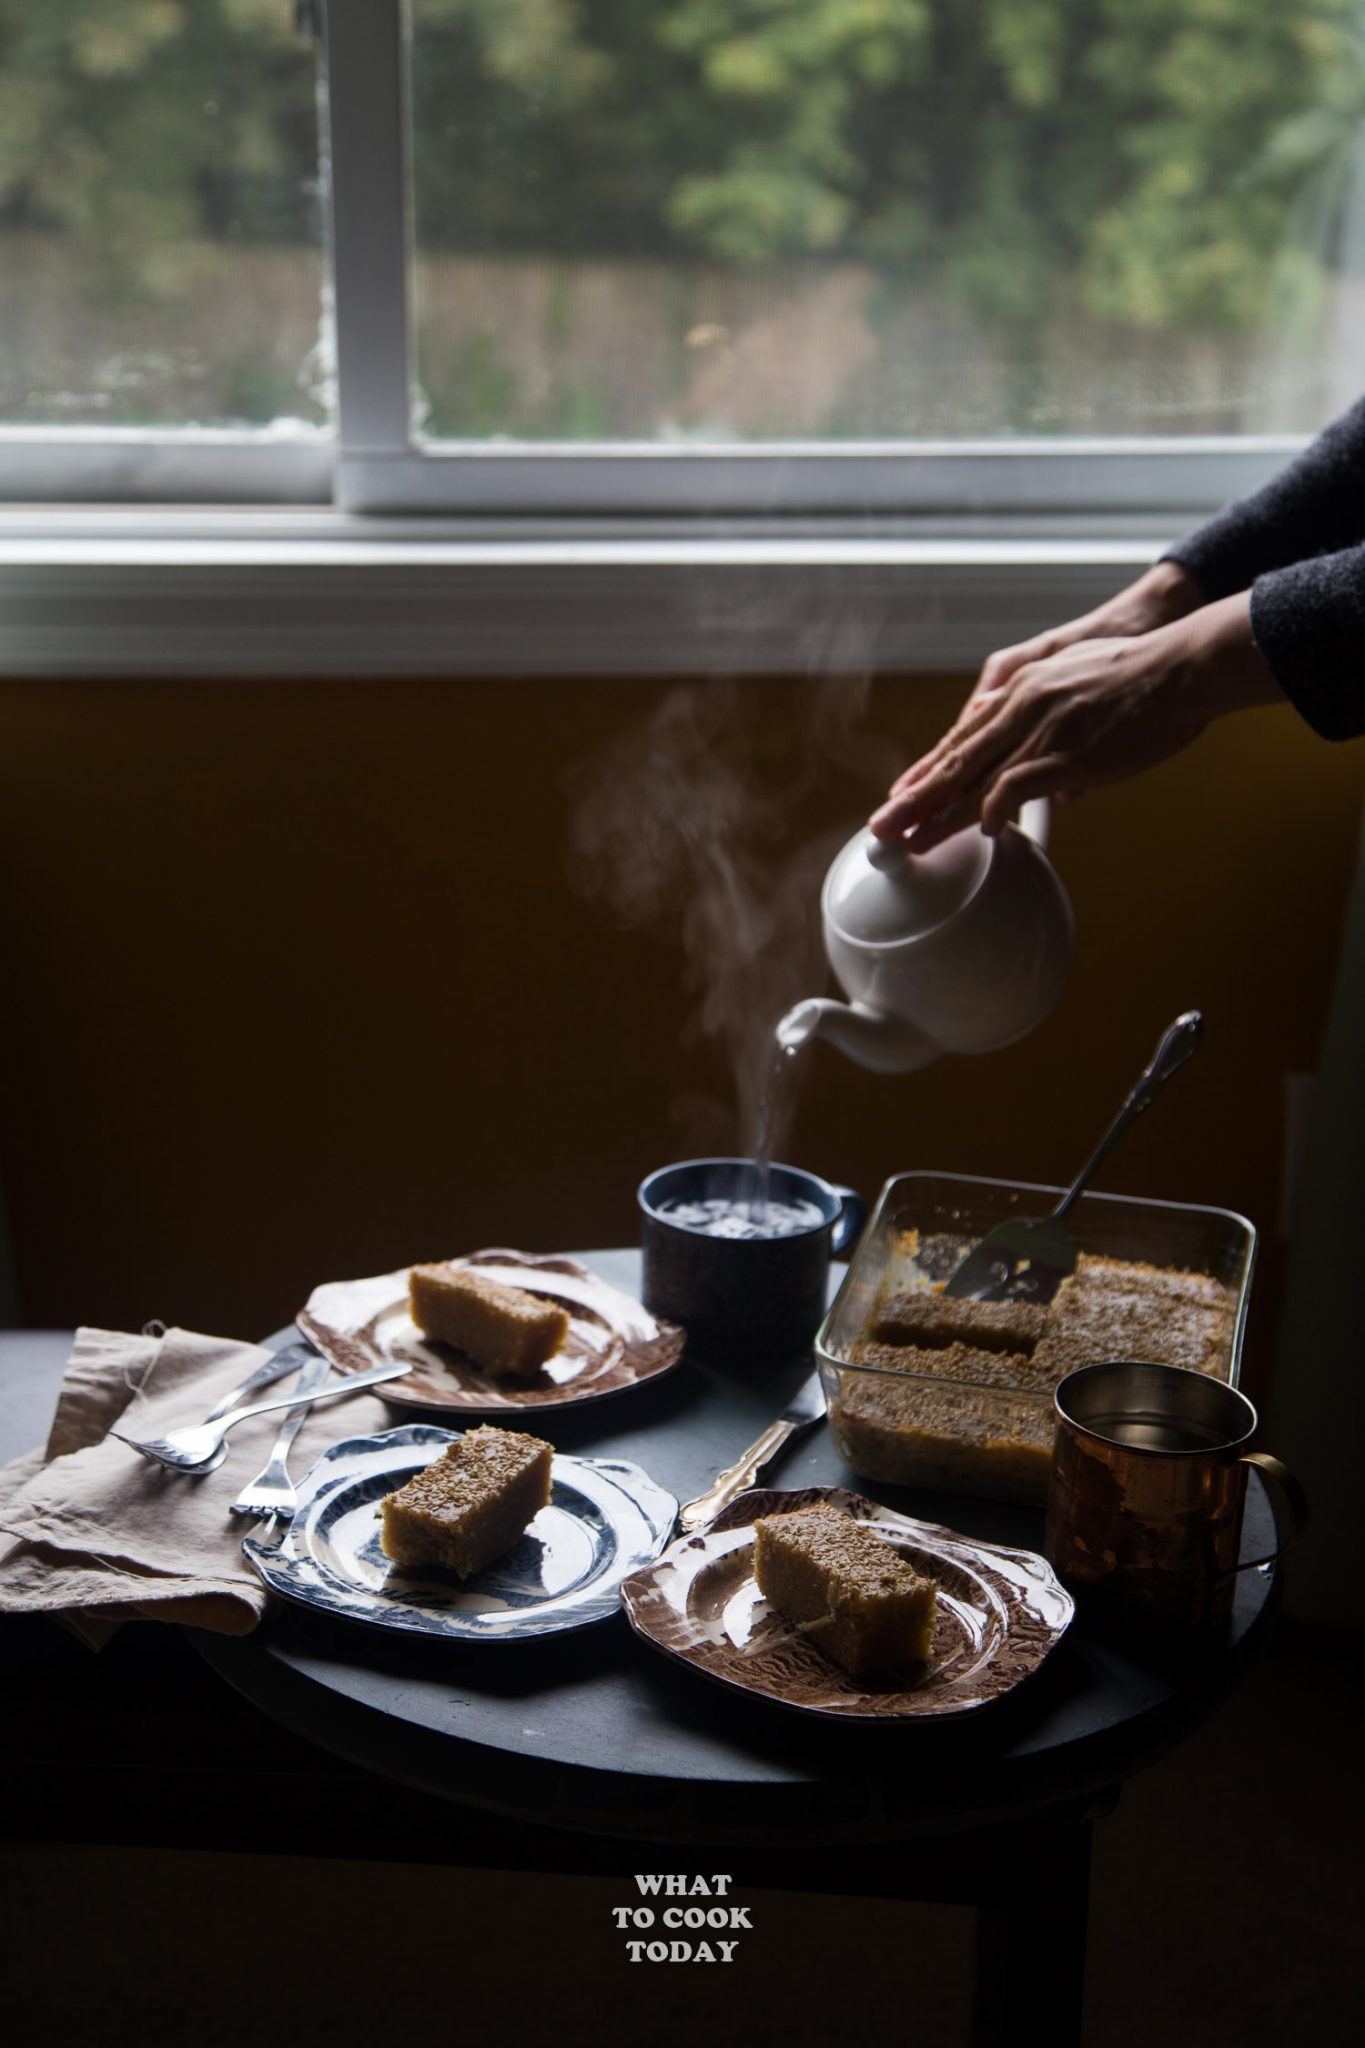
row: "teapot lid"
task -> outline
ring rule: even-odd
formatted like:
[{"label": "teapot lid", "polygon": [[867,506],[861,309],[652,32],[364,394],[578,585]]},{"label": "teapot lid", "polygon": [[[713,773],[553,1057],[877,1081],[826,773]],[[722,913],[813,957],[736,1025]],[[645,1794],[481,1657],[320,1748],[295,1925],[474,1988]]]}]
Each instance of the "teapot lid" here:
[{"label": "teapot lid", "polygon": [[847,843],[831,867],[825,885],[826,915],[847,938],[865,943],[890,944],[921,937],[946,922],[972,898],[983,879],[992,859],[992,842],[975,826],[968,827],[924,854],[908,854],[902,841],[884,842],[865,828]]}]

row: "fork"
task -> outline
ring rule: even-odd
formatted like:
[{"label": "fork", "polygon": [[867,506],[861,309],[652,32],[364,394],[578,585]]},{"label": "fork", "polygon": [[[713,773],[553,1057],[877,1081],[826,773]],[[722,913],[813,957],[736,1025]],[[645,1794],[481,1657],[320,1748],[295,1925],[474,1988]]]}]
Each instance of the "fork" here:
[{"label": "fork", "polygon": [[[222,1397],[202,1419],[205,1425],[218,1421],[247,1397],[291,1373],[318,1356],[313,1346],[299,1337],[275,1354],[238,1386]],[[195,1476],[204,1476],[217,1469],[226,1459],[228,1448],[225,1439],[212,1457],[195,1468]]]},{"label": "fork", "polygon": [[279,1429],[269,1462],[229,1506],[228,1513],[253,1517],[291,1516],[297,1504],[297,1493],[288,1473],[287,1456],[296,1435],[308,1413],[307,1397],[325,1380],[331,1368],[331,1359],[318,1355],[305,1364],[294,1390],[296,1405],[288,1410]]},{"label": "fork", "polygon": [[[292,1392],[230,1411],[215,1424],[192,1427],[170,1432],[163,1438],[145,1441],[133,1439],[114,1429],[109,1432],[147,1457],[171,1469],[191,1473],[202,1472],[218,1450],[224,1436],[240,1422],[254,1416],[299,1404],[298,1392]],[[411,1365],[402,1361],[391,1361],[362,1373],[350,1375],[319,1388],[308,1397],[308,1403],[344,1395],[407,1375]]]}]

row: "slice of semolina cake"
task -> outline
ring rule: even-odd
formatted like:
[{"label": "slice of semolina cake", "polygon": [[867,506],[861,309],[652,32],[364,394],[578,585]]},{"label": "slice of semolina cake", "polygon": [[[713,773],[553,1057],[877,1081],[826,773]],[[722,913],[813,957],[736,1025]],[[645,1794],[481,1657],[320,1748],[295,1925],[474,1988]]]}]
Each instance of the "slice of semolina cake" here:
[{"label": "slice of semolina cake", "polygon": [[493,1377],[523,1375],[534,1372],[554,1354],[568,1334],[570,1319],[567,1310],[526,1290],[489,1278],[475,1269],[448,1263],[417,1265],[409,1273],[409,1301],[412,1318],[423,1334],[453,1345]]},{"label": "slice of semolina cake", "polygon": [[853,1676],[926,1659],[932,1646],[937,1598],[935,1582],[916,1573],[886,1540],[823,1501],[811,1507],[761,1518],[755,1525],[755,1575],[760,1592],[813,1644]]},{"label": "slice of semolina cake", "polygon": [[436,1565],[467,1578],[509,1550],[550,1497],[553,1446],[530,1435],[482,1426],[466,1432],[432,1464],[416,1474],[400,1489],[382,1500],[381,1548],[391,1559],[411,1566]]}]

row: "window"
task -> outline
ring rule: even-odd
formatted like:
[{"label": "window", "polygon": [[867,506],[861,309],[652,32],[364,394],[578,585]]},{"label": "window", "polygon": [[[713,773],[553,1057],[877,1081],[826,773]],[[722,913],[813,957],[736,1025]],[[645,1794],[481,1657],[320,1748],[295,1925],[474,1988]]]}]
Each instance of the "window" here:
[{"label": "window", "polygon": [[1341,91],[1351,7],[1301,0],[1259,11],[1222,0],[1147,0],[1127,7],[1066,0],[669,0],[661,6],[412,0],[410,61],[416,369],[426,441],[811,443],[1229,435],[1310,429],[1361,368],[1332,295],[1365,98],[1365,77]]},{"label": "window", "polygon": [[0,492],[125,496],[165,489],[198,465],[200,489],[213,494],[318,495],[327,488],[333,391],[323,310],[327,285],[314,46],[299,34],[288,8],[261,0],[214,0],[191,7],[177,0],[0,1],[0,432]]},{"label": "window", "polygon": [[[1298,0],[1250,13],[1231,0],[843,0],[667,0],[410,0],[332,0],[328,16],[345,461],[355,503],[777,509],[1097,503],[1095,443],[1166,453],[1167,502],[1178,503],[1181,445],[1195,443],[1207,498],[1211,443],[1304,434],[1356,391],[1365,374],[1355,283],[1365,235],[1364,70],[1356,0]],[[0,419],[13,429],[154,430],[318,444],[332,425],[315,62],[323,9],[279,0],[2,0]],[[1151,499],[1145,472],[1131,465],[1115,505]],[[1020,450],[1043,465],[1019,491]]]},{"label": "window", "polygon": [[[399,443],[351,471],[357,504],[828,512],[1193,507],[1227,495],[1358,390],[1365,359],[1348,285],[1365,199],[1358,135],[1365,98],[1353,0],[1305,0],[1249,13],[1230,0],[1152,0],[1141,9],[1067,0],[680,0],[661,8],[525,0],[412,0],[409,72],[414,412]],[[380,39],[374,12],[364,24],[335,14],[334,64],[351,62],[347,36]]]},{"label": "window", "polygon": [[582,531],[723,541],[758,531],[801,545],[898,533],[926,546],[1008,547],[1011,535],[1116,545],[1099,576],[1257,480],[1365,385],[1365,33],[1360,0],[1140,0],[387,0],[0,0],[0,497],[23,500],[329,505],[412,537],[401,514],[495,543]]}]

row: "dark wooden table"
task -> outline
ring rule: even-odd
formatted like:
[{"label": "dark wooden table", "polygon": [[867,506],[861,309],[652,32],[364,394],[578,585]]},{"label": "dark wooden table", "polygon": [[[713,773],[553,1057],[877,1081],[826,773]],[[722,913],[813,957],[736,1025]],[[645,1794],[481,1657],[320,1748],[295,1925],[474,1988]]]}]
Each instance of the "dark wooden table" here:
[{"label": "dark wooden table", "polygon": [[[97,1659],[45,1632],[5,1630],[6,1657],[45,1675],[27,1742],[38,1772],[28,1791],[50,1837],[56,1785],[74,1721],[84,1733],[76,1786],[63,1777],[72,1839],[178,1840],[176,1816],[205,1772],[213,1779],[214,1840],[258,1839],[261,1813],[286,1784],[296,1813],[311,1814],[279,1846],[314,1839],[320,1852],[431,1860],[430,1796],[461,1807],[452,1859],[464,1864],[588,1872],[728,1871],[739,1884],[974,1903],[978,1910],[976,2040],[1079,2040],[1091,1823],[1114,1805],[1120,1786],[1212,1713],[1252,1656],[1272,1606],[1273,1572],[1244,1573],[1228,1633],[1200,1652],[1139,1656],[1076,1625],[1040,1673],[1006,1701],[954,1725],[842,1726],[808,1719],[722,1688],[639,1644],[622,1617],[535,1644],[441,1644],[364,1629],[301,1609],[282,1608],[251,1638],[193,1635],[199,1670],[176,1631],[135,1625]],[[632,1459],[684,1500],[695,1495],[769,1422],[810,1367],[804,1359],[745,1378],[688,1361],[669,1377],[607,1402],[536,1419],[559,1450]],[[861,1483],[841,1464],[823,1428],[794,1444],[772,1477],[778,1485],[848,1484],[900,1509],[986,1539],[1041,1547],[1039,1511]],[[5,1458],[41,1439],[55,1398],[65,1340],[15,1337],[0,1341],[7,1396],[0,1446]],[[1272,1544],[1273,1516],[1253,1474],[1242,1554],[1261,1555]],[[636,1253],[584,1254],[605,1277],[632,1290],[639,1279]],[[249,1707],[209,1682],[206,1663]]]}]

